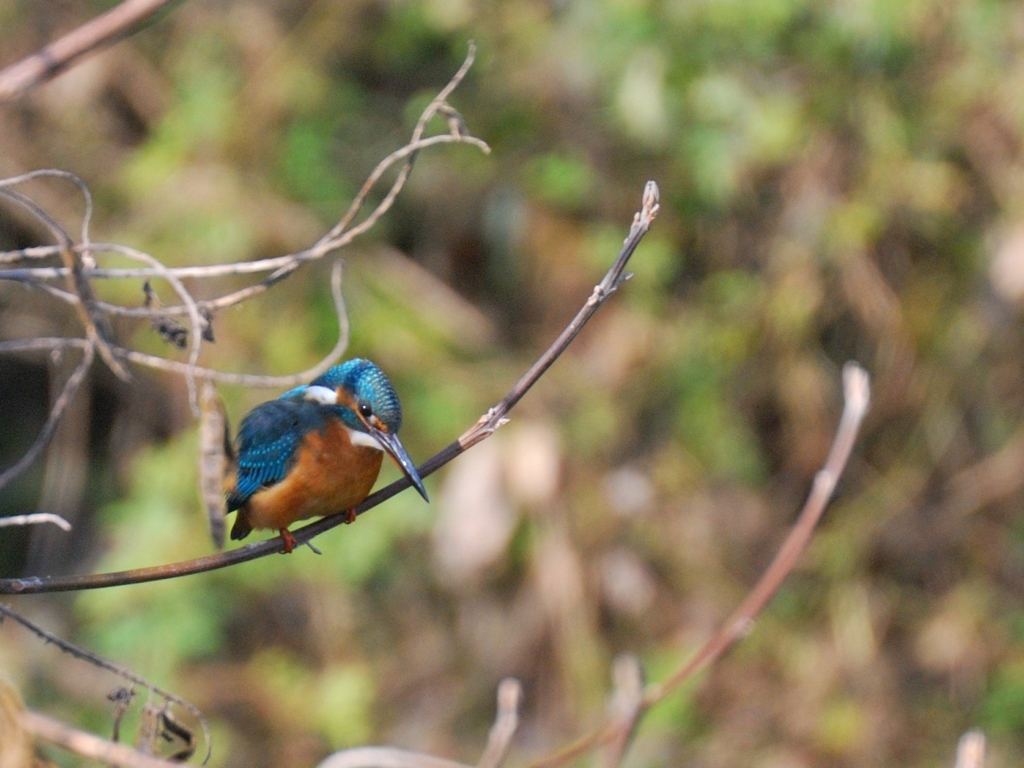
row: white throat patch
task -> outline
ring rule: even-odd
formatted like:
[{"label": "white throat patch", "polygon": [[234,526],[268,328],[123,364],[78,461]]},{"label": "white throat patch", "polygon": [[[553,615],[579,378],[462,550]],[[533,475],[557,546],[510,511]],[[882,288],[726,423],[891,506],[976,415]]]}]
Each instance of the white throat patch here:
[{"label": "white throat patch", "polygon": [[378,440],[371,435],[357,430],[354,430],[346,426],[350,440],[352,444],[372,448],[381,451],[385,450]]}]

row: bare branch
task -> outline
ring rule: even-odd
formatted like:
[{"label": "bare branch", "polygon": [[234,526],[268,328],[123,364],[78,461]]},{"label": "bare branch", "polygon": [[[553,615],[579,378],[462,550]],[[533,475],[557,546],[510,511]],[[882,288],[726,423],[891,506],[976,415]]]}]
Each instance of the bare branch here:
[{"label": "bare branch", "polygon": [[173,0],[125,0],[118,5],[47,45],[40,50],[0,71],[0,101],[9,100],[23,94],[32,88],[55,77],[81,57],[102,47],[112,44],[125,35],[134,27],[166,6],[170,5]]},{"label": "bare branch", "polygon": [[[339,360],[347,348],[350,336],[350,328],[345,301],[342,292],[343,262],[339,259],[332,268],[331,285],[339,328],[339,335],[334,347],[317,365],[300,373],[283,376],[227,373],[197,366],[192,369],[196,375],[222,383],[264,388],[290,387],[312,379],[327,370]],[[190,369],[187,364],[132,350],[115,347],[114,354],[134,363],[158,369],[181,373],[185,373]]]},{"label": "bare branch", "polygon": [[[648,181],[643,198],[643,209],[636,217],[625,244],[608,272],[570,324],[505,398],[485,415],[460,438],[447,446],[418,468],[421,478],[431,474],[492,433],[504,420],[507,413],[561,354],[611,292],[626,279],[623,269],[657,213],[657,184]],[[12,579],[0,579],[0,594],[20,594],[91,589],[166,579],[215,570],[283,551],[284,543],[279,536],[271,539],[244,545],[235,549],[183,562],[119,572],[65,577],[27,577]],[[316,536],[346,522],[347,515],[337,514],[320,519],[292,532],[297,543],[306,543]],[[369,497],[355,508],[356,515],[363,514],[410,486],[409,479],[402,477]],[[250,383],[238,376],[238,383]],[[196,373],[208,375],[200,368]],[[473,439],[467,440],[465,435],[473,435]]]},{"label": "bare branch", "polygon": [[[388,168],[400,159],[409,157],[386,196],[370,216],[350,233],[354,236],[371,227],[378,217],[389,209],[393,201],[404,185],[411,170],[416,152],[420,149],[422,136],[428,122],[446,103],[447,99],[464,78],[475,60],[476,50],[475,41],[469,41],[466,59],[449,82],[428,105],[418,120],[409,143],[406,147],[390,155],[378,164],[366,181],[342,219],[317,243],[318,247],[329,244],[338,248],[342,243],[339,238],[351,223],[362,207],[370,191]],[[452,141],[468,141],[475,144],[486,154],[491,150],[484,142],[456,131],[452,131],[445,137]]]},{"label": "bare branch", "polygon": [[634,215],[633,224],[615,261],[600,283],[596,286],[588,300],[558,338],[522,377],[503,400],[490,410],[471,428],[460,437],[458,441],[464,450],[484,439],[505,423],[505,416],[511,409],[565,350],[589,319],[612,293],[632,275],[624,272],[626,264],[654,220],[659,210],[659,190],[655,181],[647,181],[642,198],[642,209]]},{"label": "bare branch", "polygon": [[181,764],[167,761],[144,754],[122,744],[111,742],[90,733],[73,728],[57,720],[29,710],[20,712],[19,721],[22,727],[37,738],[51,743],[91,759],[125,768],[181,768]]},{"label": "bare branch", "polygon": [[[752,629],[754,619],[771,598],[799,560],[817,524],[846,465],[870,403],[870,384],[868,374],[857,363],[849,362],[844,366],[843,377],[845,405],[835,437],[823,468],[817,475],[810,494],[793,527],[773,561],[740,605],[723,625],[697,652],[693,658],[663,682],[649,685],[645,691],[640,706],[641,714],[676,689],[697,671],[718,659],[728,648]],[[620,732],[614,717],[608,719],[602,726],[556,752],[528,764],[528,768],[551,768],[566,765],[599,745],[610,744]]]},{"label": "bare branch", "polygon": [[[83,261],[88,255],[88,228],[92,211],[92,199],[84,183],[73,174],[59,171],[43,170],[0,181],[0,195],[20,204],[32,213],[50,230],[60,247],[59,255],[64,263],[64,274],[68,291],[76,297],[74,305],[86,330],[87,337],[93,344],[106,364],[122,381],[131,379],[126,370],[113,356],[109,348],[111,333],[108,320],[99,307],[85,272]],[[76,251],[72,239],[62,226],[30,198],[12,189],[7,188],[43,176],[50,176],[70,180],[83,191],[86,201],[86,208],[82,226],[83,252]]]},{"label": "bare branch", "polygon": [[986,749],[986,740],[983,732],[979,730],[971,730],[962,735],[958,743],[955,768],[984,768]]},{"label": "bare branch", "polygon": [[495,721],[490,730],[485,750],[478,763],[478,768],[500,768],[506,758],[519,723],[519,715],[518,710],[522,695],[522,685],[516,678],[505,678],[499,684],[497,694],[497,709]]},{"label": "bare branch", "polygon": [[472,768],[465,764],[424,754],[411,752],[390,747],[359,747],[334,753],[318,764],[317,768]]},{"label": "bare branch", "polygon": [[660,700],[700,668],[714,661],[729,647],[752,629],[754,619],[771,598],[799,560],[833,493],[836,483],[844,470],[870,402],[870,386],[868,373],[856,363],[850,362],[844,366],[843,375],[845,406],[835,438],[823,468],[816,476],[811,492],[794,526],[774,559],[759,581],[724,625],[697,653],[694,658],[664,682],[650,686],[645,694],[644,705],[649,706]]},{"label": "bare branch", "polygon": [[4,517],[0,517],[0,527],[19,526],[48,523],[54,524],[65,531],[72,531],[72,526],[68,521],[59,515],[47,512],[22,515],[17,515]]},{"label": "bare branch", "polygon": [[50,644],[54,645],[64,652],[74,657],[117,675],[150,691],[167,701],[177,704],[197,718],[201,725],[208,746],[207,760],[211,753],[212,746],[208,723],[200,710],[196,706],[172,693],[154,685],[130,670],[69,642],[51,633],[19,614],[7,605],[0,603],[0,619],[9,618]]},{"label": "bare branch", "polygon": [[27,470],[46,446],[56,430],[59,422],[88,372],[94,358],[94,345],[84,339],[34,339],[25,341],[0,342],[0,352],[47,348],[78,347],[83,350],[82,359],[65,383],[60,395],[51,408],[48,418],[33,444],[17,463],[0,473],[0,489],[4,488]]},{"label": "bare branch", "polygon": [[638,659],[633,654],[623,654],[615,658],[612,666],[613,694],[609,709],[609,720],[608,725],[610,733],[600,757],[599,765],[603,768],[617,768],[620,764],[643,710],[643,673]]}]

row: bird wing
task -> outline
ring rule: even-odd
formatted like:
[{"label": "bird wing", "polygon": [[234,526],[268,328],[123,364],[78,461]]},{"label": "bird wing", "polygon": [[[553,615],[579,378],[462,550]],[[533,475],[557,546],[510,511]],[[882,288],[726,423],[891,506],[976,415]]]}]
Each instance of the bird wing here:
[{"label": "bird wing", "polygon": [[251,411],[241,422],[237,436],[237,460],[235,486],[228,494],[228,511],[238,510],[257,491],[281,481],[291,469],[304,436],[312,430],[321,429],[324,425],[325,416],[315,404],[295,399],[278,400],[261,404]]}]

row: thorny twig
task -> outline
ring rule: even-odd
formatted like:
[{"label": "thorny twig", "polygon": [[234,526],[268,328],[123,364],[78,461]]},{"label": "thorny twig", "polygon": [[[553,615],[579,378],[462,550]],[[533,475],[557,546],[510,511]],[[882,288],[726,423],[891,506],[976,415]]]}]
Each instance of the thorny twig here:
[{"label": "thorny twig", "polygon": [[[431,474],[477,443],[488,437],[506,421],[506,415],[562,353],[600,306],[629,276],[623,272],[628,261],[658,213],[658,186],[651,180],[645,187],[641,211],[636,214],[628,236],[614,263],[573,320],[499,404],[493,407],[469,430],[418,468],[421,478]],[[64,577],[27,577],[12,579],[0,579],[0,594],[25,594],[103,588],[172,578],[219,569],[283,551],[284,543],[280,536],[270,539],[245,545],[235,549],[183,562],[111,573]],[[345,522],[347,516],[339,514],[323,518],[291,532],[298,543],[305,543],[320,534]],[[409,480],[403,477],[370,496],[355,509],[357,515],[364,513],[410,486]]]},{"label": "thorny twig", "polygon": [[201,725],[207,745],[206,763],[210,756],[212,747],[209,726],[201,711],[196,706],[174,694],[155,685],[128,669],[69,642],[51,633],[19,614],[7,605],[0,603],[0,621],[9,618],[50,644],[76,658],[80,659],[119,676],[150,691],[164,700],[178,705],[197,718]]},{"label": "thorny twig", "polygon": [[[849,362],[843,369],[844,408],[834,440],[822,470],[818,472],[809,496],[794,525],[775,558],[733,614],[688,662],[662,682],[648,685],[639,704],[636,717],[671,693],[700,669],[712,663],[737,641],[750,632],[754,620],[792,570],[803,553],[814,529],[825,509],[848,460],[870,402],[870,386],[868,374],[857,363]],[[557,752],[529,763],[527,768],[554,768],[568,764],[600,745],[608,745],[621,736],[623,720],[613,714],[600,727]]]},{"label": "thorny twig", "polygon": [[40,50],[0,71],[0,101],[8,100],[23,94],[32,88],[55,77],[84,55],[116,42],[131,29],[176,0],[125,0],[123,2],[45,46]]}]

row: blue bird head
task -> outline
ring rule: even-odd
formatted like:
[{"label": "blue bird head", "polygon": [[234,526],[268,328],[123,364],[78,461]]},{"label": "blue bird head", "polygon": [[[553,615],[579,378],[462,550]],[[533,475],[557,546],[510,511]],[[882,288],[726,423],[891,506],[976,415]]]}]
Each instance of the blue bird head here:
[{"label": "blue bird head", "polygon": [[425,489],[413,463],[396,435],[402,424],[402,413],[397,394],[387,376],[373,363],[365,359],[355,358],[330,369],[305,386],[294,389],[284,394],[283,398],[299,397],[335,409],[338,416],[350,429],[370,436],[392,457],[423,498],[429,502]]}]

